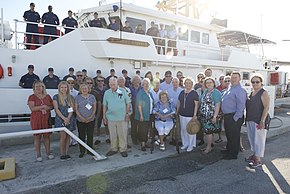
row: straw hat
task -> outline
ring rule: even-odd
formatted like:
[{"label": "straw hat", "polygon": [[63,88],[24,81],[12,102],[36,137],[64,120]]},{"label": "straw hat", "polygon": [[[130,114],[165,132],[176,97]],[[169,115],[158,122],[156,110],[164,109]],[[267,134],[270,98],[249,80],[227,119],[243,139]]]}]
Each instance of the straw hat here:
[{"label": "straw hat", "polygon": [[197,134],[201,128],[201,126],[200,122],[196,119],[193,119],[195,120],[191,120],[187,125],[186,128],[187,132],[191,135]]}]

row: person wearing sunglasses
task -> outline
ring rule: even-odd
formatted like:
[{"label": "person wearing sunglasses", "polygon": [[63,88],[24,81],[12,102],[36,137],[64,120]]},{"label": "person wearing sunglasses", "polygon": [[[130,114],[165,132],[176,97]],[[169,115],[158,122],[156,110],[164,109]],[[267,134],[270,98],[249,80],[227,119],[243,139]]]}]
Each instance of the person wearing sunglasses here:
[{"label": "person wearing sunglasses", "polygon": [[168,91],[168,89],[173,87],[172,82],[172,72],[170,71],[166,71],[164,75],[165,76],[164,80],[160,85],[160,89],[163,91]]},{"label": "person wearing sunglasses", "polygon": [[74,87],[77,91],[79,91],[79,87],[83,82],[83,75],[82,71],[78,71],[76,74],[76,81]]},{"label": "person wearing sunglasses", "polygon": [[204,77],[205,79],[205,74],[203,72],[199,72],[197,75],[196,84],[194,86],[194,90],[198,91],[197,90],[197,89],[202,88],[204,84],[203,83]]},{"label": "person wearing sunglasses", "polygon": [[246,103],[246,120],[248,132],[247,132],[249,140],[253,154],[246,159],[250,166],[254,168],[262,165],[261,157],[264,157],[266,138],[270,120],[269,113],[270,98],[268,92],[264,89],[262,84],[263,80],[262,76],[257,74],[252,77],[251,80],[253,90],[250,95]]},{"label": "person wearing sunglasses", "polygon": [[240,85],[241,76],[239,72],[232,72],[231,77],[231,86],[224,93],[222,97],[222,101],[221,105],[222,111],[224,115],[224,126],[227,139],[227,143],[226,150],[222,150],[222,153],[224,153],[223,159],[228,160],[238,159],[237,158],[240,148],[240,135],[241,127],[244,121],[244,113],[245,105],[247,98],[247,94],[245,89]]},{"label": "person wearing sunglasses", "polygon": [[225,88],[224,77],[226,76],[222,75],[219,77],[219,81],[220,85],[215,88],[220,91],[221,93],[224,88]]}]

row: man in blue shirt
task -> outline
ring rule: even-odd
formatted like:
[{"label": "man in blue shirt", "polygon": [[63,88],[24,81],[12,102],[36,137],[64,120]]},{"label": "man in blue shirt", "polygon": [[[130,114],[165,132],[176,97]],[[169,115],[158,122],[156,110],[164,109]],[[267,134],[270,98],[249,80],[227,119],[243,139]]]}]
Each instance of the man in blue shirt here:
[{"label": "man in blue shirt", "polygon": [[111,30],[118,31],[120,29],[119,25],[115,18],[109,18],[110,22],[110,26],[109,24],[108,29],[113,29]]},{"label": "man in blue shirt", "polygon": [[166,71],[165,74],[165,79],[160,85],[160,89],[163,91],[167,91],[171,88],[173,87],[172,84],[172,72],[170,71]]},{"label": "man in blue shirt", "polygon": [[46,89],[58,89],[58,85],[60,81],[59,77],[55,75],[54,74],[54,70],[51,66],[49,69],[48,67],[48,75],[44,77],[43,81],[46,87]]},{"label": "man in blue shirt", "polygon": [[32,88],[34,81],[39,80],[40,80],[38,76],[32,72],[34,72],[34,66],[32,65],[28,65],[28,73],[22,76],[19,82],[19,86],[23,88]]},{"label": "man in blue shirt", "polygon": [[[34,10],[35,9],[35,5],[34,3],[30,3],[30,10],[24,12],[24,13],[23,17],[25,21],[30,22],[34,22],[39,23],[40,21],[40,17],[39,13]],[[26,43],[32,44],[30,43],[39,44],[39,36],[37,35],[26,34],[27,39]],[[29,33],[38,33],[38,25],[36,24],[27,24],[26,28],[26,32]],[[26,45],[26,49],[30,49],[30,46],[32,45]],[[32,43],[32,35],[34,40]],[[40,46],[35,46],[38,47]]]},{"label": "man in blue shirt", "polygon": [[240,82],[241,76],[239,72],[233,72],[231,75],[231,85],[227,91],[223,94],[222,99],[221,108],[224,115],[224,126],[226,134],[227,140],[227,144],[226,149],[221,152],[225,154],[223,159],[229,160],[236,159],[239,152],[240,144],[240,135],[241,127],[244,121],[244,113],[245,105],[247,98],[247,94],[245,90],[241,86]]},{"label": "man in blue shirt", "polygon": [[96,11],[94,14],[94,19],[89,21],[90,28],[91,27],[103,28],[103,25],[101,21],[98,17],[98,13]]},{"label": "man in blue shirt", "polygon": [[[43,14],[42,19],[42,23],[45,24],[55,25],[59,25],[59,19],[57,15],[52,12],[52,7],[53,6],[49,5],[48,8],[49,11]],[[54,37],[57,35],[57,30],[55,26],[49,26],[45,25],[44,28],[44,34],[53,35],[55,35],[51,37],[51,40],[53,40],[57,38],[58,37]],[[47,44],[50,36],[44,36],[44,44]]]},{"label": "man in blue shirt", "polygon": [[66,34],[74,30],[75,29],[70,29],[72,28],[76,28],[78,27],[78,23],[77,22],[72,16],[72,12],[70,9],[68,12],[68,17],[66,18],[62,21],[62,25],[68,27],[72,27],[70,28],[65,28],[65,34]]}]

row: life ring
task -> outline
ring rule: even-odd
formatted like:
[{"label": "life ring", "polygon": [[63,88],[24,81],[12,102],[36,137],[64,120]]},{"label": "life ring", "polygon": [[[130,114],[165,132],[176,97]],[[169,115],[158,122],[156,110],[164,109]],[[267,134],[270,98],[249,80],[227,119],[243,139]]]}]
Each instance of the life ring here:
[{"label": "life ring", "polygon": [[0,79],[4,78],[4,70],[1,64],[0,65]]}]

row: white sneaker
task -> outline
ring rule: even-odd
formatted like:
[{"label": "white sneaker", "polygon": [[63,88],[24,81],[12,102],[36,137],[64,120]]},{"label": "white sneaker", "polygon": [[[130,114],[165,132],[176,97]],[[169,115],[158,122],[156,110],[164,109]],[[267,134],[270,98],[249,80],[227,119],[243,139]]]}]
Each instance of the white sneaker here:
[{"label": "white sneaker", "polygon": [[189,147],[186,145],[184,145],[180,148],[183,150],[187,149]]},{"label": "white sneaker", "polygon": [[159,146],[160,144],[160,140],[159,139],[155,141],[155,144]]},{"label": "white sneaker", "polygon": [[43,160],[41,156],[39,157],[38,158],[37,156],[36,161],[41,162],[43,161],[41,160]]},{"label": "white sneaker", "polygon": [[47,156],[47,159],[50,160],[54,159],[54,155],[51,154]]},{"label": "white sneaker", "polygon": [[161,143],[159,148],[161,151],[165,151],[165,144],[163,143],[162,145]]},{"label": "white sneaker", "polygon": [[188,147],[186,151],[189,152],[191,152],[193,149],[193,147]]}]

